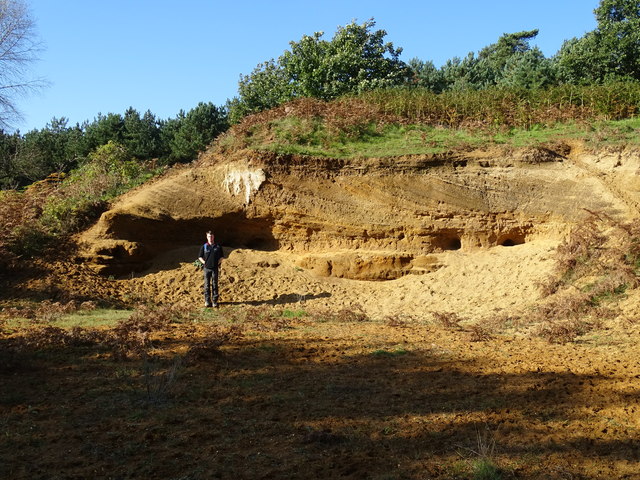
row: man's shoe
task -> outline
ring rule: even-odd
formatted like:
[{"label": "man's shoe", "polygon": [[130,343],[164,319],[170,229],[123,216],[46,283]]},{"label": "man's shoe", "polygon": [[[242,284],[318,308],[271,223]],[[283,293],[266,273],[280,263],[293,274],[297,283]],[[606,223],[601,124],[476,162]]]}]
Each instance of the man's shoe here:
[{"label": "man's shoe", "polygon": [[205,308],[211,308],[212,306],[216,306],[215,304],[213,305],[209,303],[206,303],[205,306]]},{"label": "man's shoe", "polygon": [[218,308],[218,303],[213,303],[212,307],[214,308]]}]

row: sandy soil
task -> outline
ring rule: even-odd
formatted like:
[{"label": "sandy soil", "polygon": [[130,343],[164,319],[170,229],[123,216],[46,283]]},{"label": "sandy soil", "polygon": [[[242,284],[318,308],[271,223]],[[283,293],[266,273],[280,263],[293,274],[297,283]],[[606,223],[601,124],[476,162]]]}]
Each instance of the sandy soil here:
[{"label": "sandy soil", "polygon": [[[468,251],[451,251],[433,255],[435,272],[407,275],[398,279],[386,281],[363,281],[319,276],[299,267],[301,255],[284,252],[269,252],[241,249],[227,252],[220,276],[220,302],[227,305],[296,305],[313,308],[341,309],[359,307],[370,317],[379,319],[390,316],[424,316],[433,311],[456,312],[461,316],[479,319],[506,312],[513,314],[530,306],[539,297],[537,283],[545,279],[553,269],[554,242],[541,240],[522,245]],[[157,260],[153,269],[118,282],[157,302],[184,305],[201,305],[201,272],[191,264],[195,256],[193,247],[168,252]]]}]

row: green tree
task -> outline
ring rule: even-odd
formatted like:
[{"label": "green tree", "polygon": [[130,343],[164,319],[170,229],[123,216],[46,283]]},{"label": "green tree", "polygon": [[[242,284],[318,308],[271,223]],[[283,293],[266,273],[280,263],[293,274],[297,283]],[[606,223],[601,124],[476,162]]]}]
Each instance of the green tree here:
[{"label": "green tree", "polygon": [[199,151],[203,151],[217,136],[228,128],[227,114],[224,108],[217,107],[211,103],[202,102],[185,114],[182,110],[177,117],[167,122],[164,130],[164,138],[168,145],[170,150],[169,158],[170,162],[188,162],[195,159]]},{"label": "green tree", "polygon": [[246,115],[272,108],[292,98],[292,90],[289,79],[283,67],[272,59],[260,64],[247,76],[241,75],[238,87],[239,98],[235,98],[229,102],[227,106],[230,113],[230,121],[237,122]]},{"label": "green tree", "polygon": [[554,62],[550,59],[545,58],[542,52],[536,47],[515,56],[511,56],[504,64],[501,77],[497,82],[497,86],[504,86],[529,89],[545,88],[556,83],[557,79],[556,71]]},{"label": "green tree", "polygon": [[546,83],[551,83],[552,79],[544,77],[550,75],[551,71],[542,52],[537,48],[532,48],[529,42],[539,34],[538,28],[534,30],[505,34],[499,38],[497,42],[486,47],[479,52],[478,59],[473,68],[473,83],[482,88],[497,85],[506,85],[529,88],[542,86]]},{"label": "green tree", "polygon": [[330,42],[322,40],[323,33],[319,32],[311,36],[305,36],[298,42],[290,42],[291,49],[285,52],[279,60],[293,88],[293,95],[297,97],[312,97],[328,100],[350,93],[355,93],[376,88],[398,85],[405,83],[410,74],[408,66],[398,58],[403,49],[394,47],[391,42],[384,43],[385,30],[373,30],[376,21],[370,20],[360,25],[354,22],[339,28]]},{"label": "green tree", "polygon": [[344,27],[339,27],[331,41],[323,40],[323,32],[303,36],[299,42],[290,41],[290,49],[285,51],[277,61],[273,60],[260,64],[249,76],[241,76],[239,84],[239,97],[229,103],[231,120],[236,121],[244,115],[271,108],[296,97],[312,97],[327,100],[351,93],[356,93],[370,89],[404,84],[411,76],[411,69],[399,59],[402,49],[394,47],[391,42],[384,43],[385,30],[373,30],[375,22],[370,20],[360,25],[353,22]]},{"label": "green tree", "polygon": [[590,32],[579,38],[573,38],[564,42],[561,48],[555,57],[555,64],[557,69],[559,82],[576,85],[582,85],[595,83],[600,81],[606,77],[606,62],[605,51],[599,48],[594,32]]},{"label": "green tree", "polygon": [[422,87],[437,93],[441,93],[447,86],[443,70],[436,67],[432,61],[423,61],[417,58],[413,58],[408,63],[411,73],[410,85],[415,86]]},{"label": "green tree", "polygon": [[411,64],[417,84],[438,93],[447,90],[485,89],[494,86],[505,86],[530,89],[548,86],[555,82],[555,73],[553,61],[544,57],[539,48],[530,46],[530,41],[538,35],[538,29],[505,34],[495,43],[481,49],[476,56],[472,51],[464,58],[455,57],[449,60],[437,71],[432,63],[424,63],[414,60]]},{"label": "green tree", "polygon": [[587,32],[582,38],[574,38],[565,42],[555,58],[557,64],[559,77],[562,82],[574,84],[587,84],[603,82],[608,79],[619,78],[632,78],[640,81],[640,1],[634,0],[601,0],[600,4],[594,11],[598,23],[595,31]]},{"label": "green tree", "polygon": [[123,124],[123,143],[132,156],[139,160],[146,160],[160,157],[169,152],[168,149],[164,149],[161,140],[161,123],[149,110],[141,117],[138,111],[131,107],[124,113]]},{"label": "green tree", "polygon": [[20,177],[17,167],[16,161],[21,138],[19,133],[8,134],[0,129],[0,190],[15,188],[26,182],[24,178]]},{"label": "green tree", "polygon": [[81,127],[77,125],[72,128],[67,125],[68,120],[63,117],[59,119],[54,117],[42,130],[33,130],[24,135],[19,143],[17,154],[14,163],[14,171],[21,179],[20,184],[24,185],[44,178],[52,172],[67,172],[78,164],[88,152]]},{"label": "green tree", "polygon": [[531,47],[530,41],[536,37],[539,31],[535,30],[504,34],[500,37],[497,42],[481,49],[476,57],[471,53],[463,60],[454,64],[447,65],[450,71],[444,76],[449,81],[450,89],[458,90],[467,88],[482,89],[494,86],[506,86],[522,88],[535,88],[545,86],[554,82],[552,62],[544,57],[541,51],[536,47]]},{"label": "green tree", "polygon": [[607,53],[607,73],[612,75],[640,79],[640,1],[634,0],[602,0],[600,4],[594,11],[598,24],[596,35],[599,47]]},{"label": "green tree", "polygon": [[92,123],[85,125],[85,134],[87,143],[89,150],[94,150],[99,147],[106,144],[111,141],[124,145],[125,141],[125,129],[124,118],[119,114],[110,113],[106,115],[99,113]]}]

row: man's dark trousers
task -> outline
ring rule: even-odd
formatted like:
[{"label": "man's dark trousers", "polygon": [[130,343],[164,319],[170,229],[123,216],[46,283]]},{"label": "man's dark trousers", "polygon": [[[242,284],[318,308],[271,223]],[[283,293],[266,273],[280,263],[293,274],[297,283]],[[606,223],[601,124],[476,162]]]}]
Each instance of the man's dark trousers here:
[{"label": "man's dark trousers", "polygon": [[204,268],[204,289],[205,303],[207,306],[211,306],[213,301],[213,304],[217,304],[218,298],[218,268],[214,269]]}]

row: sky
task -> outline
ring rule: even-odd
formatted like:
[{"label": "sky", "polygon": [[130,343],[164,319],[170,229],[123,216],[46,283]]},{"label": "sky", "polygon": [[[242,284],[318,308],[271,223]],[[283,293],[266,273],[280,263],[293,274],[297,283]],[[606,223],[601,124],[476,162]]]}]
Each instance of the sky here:
[{"label": "sky", "polygon": [[322,0],[311,3],[298,0],[250,0],[222,2],[218,0],[24,0],[29,8],[43,47],[38,60],[32,67],[32,75],[49,83],[40,92],[18,100],[17,106],[25,118],[14,125],[21,133],[44,128],[54,118],[67,118],[69,125],[93,120],[100,114],[123,113],[131,106],[142,114],[148,110],[161,120],[173,118],[182,110],[189,111],[202,101],[221,106],[236,95],[240,74],[249,75],[259,63],[279,57],[295,41],[319,31],[324,32],[323,40],[331,40],[337,28],[355,21],[360,24],[373,18],[376,28],[387,31],[385,41],[403,49],[400,59],[406,62],[414,58],[433,62],[438,67],[453,57],[462,57],[495,42],[502,34],[535,29],[541,30],[532,45],[538,46],[547,57],[554,55],[565,40],[581,36],[597,27],[593,11],[599,0],[447,0],[383,0]]}]

